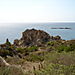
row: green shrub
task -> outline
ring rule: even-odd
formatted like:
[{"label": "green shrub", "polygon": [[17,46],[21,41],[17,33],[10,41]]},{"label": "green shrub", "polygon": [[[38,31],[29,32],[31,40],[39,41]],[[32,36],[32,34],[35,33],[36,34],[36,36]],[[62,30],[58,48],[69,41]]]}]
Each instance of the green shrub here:
[{"label": "green shrub", "polygon": [[29,53],[30,52],[33,52],[38,50],[38,47],[36,46],[32,46],[28,48]]},{"label": "green shrub", "polygon": [[38,50],[38,47],[36,46],[30,46],[32,47],[22,48],[16,48],[16,51],[19,53],[28,53],[26,52],[30,53],[28,52],[33,52]]},{"label": "green shrub", "polygon": [[11,51],[7,50],[0,50],[0,56],[5,57],[8,55],[12,56],[13,54]]},{"label": "green shrub", "polygon": [[74,50],[72,46],[70,46],[60,45],[57,47],[57,51],[60,52],[65,51],[66,52],[73,51]]},{"label": "green shrub", "polygon": [[70,46],[72,50],[75,50],[75,44],[71,44]]},{"label": "green shrub", "polygon": [[16,51],[19,53],[25,53],[26,49],[27,48],[16,48]]},{"label": "green shrub", "polygon": [[43,58],[45,57],[34,54],[30,54],[27,58],[26,56],[26,60],[29,61],[34,61],[32,62],[39,61],[43,61],[45,59]]},{"label": "green shrub", "polygon": [[51,41],[46,43],[48,44],[47,45],[53,46],[54,44],[54,40],[53,42]]},{"label": "green shrub", "polygon": [[65,47],[64,45],[61,45],[57,47],[57,51],[60,52],[64,51]]},{"label": "green shrub", "polygon": [[69,46],[68,46],[64,48],[64,51],[67,52],[72,51],[72,48]]}]

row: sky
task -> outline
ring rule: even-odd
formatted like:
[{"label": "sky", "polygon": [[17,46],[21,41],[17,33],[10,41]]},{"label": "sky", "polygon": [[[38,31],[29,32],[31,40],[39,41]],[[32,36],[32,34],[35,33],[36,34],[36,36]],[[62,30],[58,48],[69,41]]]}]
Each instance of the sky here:
[{"label": "sky", "polygon": [[29,22],[27,23],[32,22],[75,22],[75,0],[0,0],[0,23],[25,23]]}]

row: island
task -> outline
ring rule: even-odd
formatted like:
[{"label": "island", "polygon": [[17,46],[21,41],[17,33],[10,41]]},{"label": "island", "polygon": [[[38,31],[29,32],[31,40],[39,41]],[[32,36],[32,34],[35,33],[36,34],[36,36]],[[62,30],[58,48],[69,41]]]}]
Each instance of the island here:
[{"label": "island", "polygon": [[53,27],[50,29],[73,29],[71,28],[65,27],[61,27],[55,28],[57,27]]}]

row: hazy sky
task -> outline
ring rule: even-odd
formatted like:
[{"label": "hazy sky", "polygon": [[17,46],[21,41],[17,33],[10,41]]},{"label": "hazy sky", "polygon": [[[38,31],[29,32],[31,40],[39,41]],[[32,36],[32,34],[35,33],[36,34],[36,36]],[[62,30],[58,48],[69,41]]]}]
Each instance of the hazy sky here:
[{"label": "hazy sky", "polygon": [[10,22],[55,22],[53,21],[57,22],[61,22],[62,20],[62,22],[66,21],[64,22],[68,21],[71,22],[75,22],[75,0],[0,0],[0,22],[4,23],[8,22],[12,23]]}]

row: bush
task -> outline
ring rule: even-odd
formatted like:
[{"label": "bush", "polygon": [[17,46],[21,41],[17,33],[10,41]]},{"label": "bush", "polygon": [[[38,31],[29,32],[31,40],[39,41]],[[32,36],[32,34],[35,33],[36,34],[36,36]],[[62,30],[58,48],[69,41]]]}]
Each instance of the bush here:
[{"label": "bush", "polygon": [[7,50],[0,50],[0,56],[4,57],[8,56],[6,55],[12,56],[13,54],[11,51]]},{"label": "bush", "polygon": [[30,52],[33,52],[38,50],[38,47],[36,46],[32,46],[28,48],[29,53]]},{"label": "bush", "polygon": [[53,46],[54,44],[54,42],[50,41],[51,42],[47,42],[47,45]]},{"label": "bush", "polygon": [[72,50],[75,50],[75,44],[71,44],[70,46]]},{"label": "bush", "polygon": [[30,62],[34,61],[32,62],[39,61],[43,61],[45,59],[43,58],[45,57],[41,56],[35,54],[31,54],[27,57],[26,58],[27,61],[32,61]]},{"label": "bush", "polygon": [[30,46],[32,47],[22,48],[16,48],[16,51],[19,53],[26,53],[33,52],[38,50],[38,47],[36,46]]},{"label": "bush", "polygon": [[66,52],[72,51],[72,49],[69,45],[68,47],[65,47],[64,50]]},{"label": "bush", "polygon": [[64,51],[67,52],[75,50],[74,49],[74,47],[70,46],[60,45],[57,47],[57,51],[60,52]]},{"label": "bush", "polygon": [[64,51],[65,47],[64,45],[61,45],[57,47],[57,51],[60,52]]},{"label": "bush", "polygon": [[25,53],[26,49],[27,48],[16,48],[16,51],[19,53]]}]

